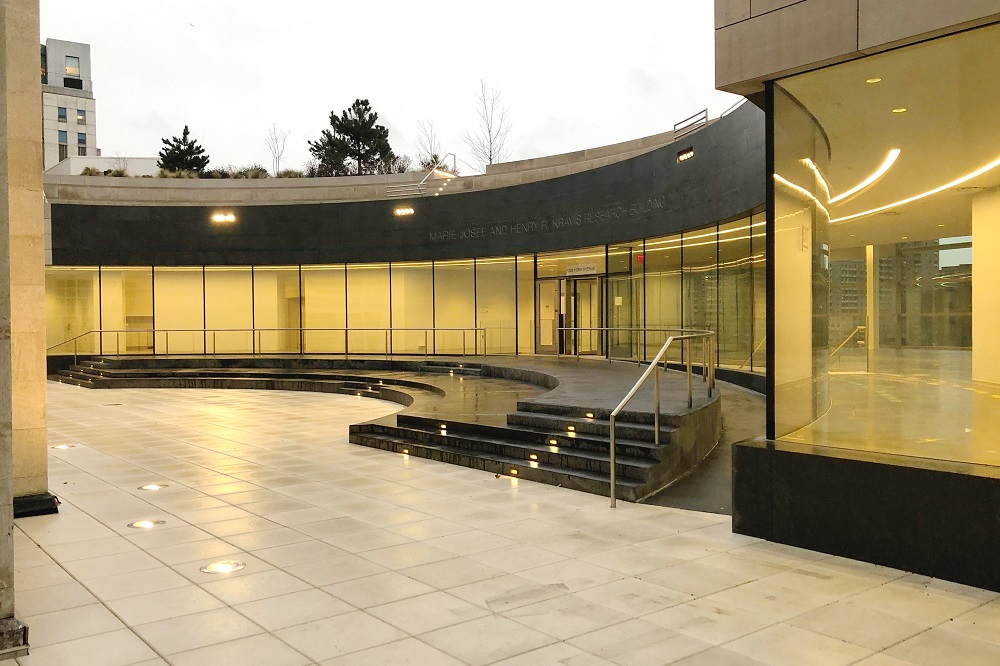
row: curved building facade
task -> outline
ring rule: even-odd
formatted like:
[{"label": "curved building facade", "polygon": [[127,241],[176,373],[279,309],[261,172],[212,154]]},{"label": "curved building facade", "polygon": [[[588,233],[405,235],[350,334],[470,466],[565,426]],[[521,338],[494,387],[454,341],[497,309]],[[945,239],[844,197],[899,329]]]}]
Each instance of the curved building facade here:
[{"label": "curved building facade", "polygon": [[682,137],[667,135],[584,153],[503,165],[480,177],[428,180],[419,196],[392,196],[416,188],[391,177],[247,181],[47,177],[46,192],[51,208],[51,263],[47,276],[47,314],[50,354],[69,352],[68,339],[82,352],[179,353],[575,353],[638,359],[654,354],[667,336],[657,330],[682,326],[719,330],[719,363],[746,371],[763,370],[764,272],[764,115],[756,106],[746,104]]}]

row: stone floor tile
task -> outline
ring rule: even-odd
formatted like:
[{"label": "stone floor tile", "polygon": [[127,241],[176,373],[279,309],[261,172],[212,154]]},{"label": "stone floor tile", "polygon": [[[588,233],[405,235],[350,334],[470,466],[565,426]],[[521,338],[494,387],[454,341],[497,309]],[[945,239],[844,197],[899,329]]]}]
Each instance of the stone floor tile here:
[{"label": "stone floor tile", "polygon": [[218,666],[222,664],[239,664],[240,666],[256,664],[263,666],[307,666],[312,663],[310,659],[271,635],[261,634],[179,653],[169,656],[173,666]]},{"label": "stone floor tile", "polygon": [[564,595],[559,597],[513,609],[505,613],[506,617],[562,640],[601,629],[630,619],[630,616],[572,595]]},{"label": "stone floor tile", "polygon": [[943,628],[935,628],[918,635],[886,650],[885,654],[922,666],[946,664],[960,664],[964,666],[984,666],[1000,664],[1000,646],[993,642],[988,642]]},{"label": "stone floor tile", "polygon": [[139,662],[155,659],[157,655],[154,651],[131,631],[124,629],[64,642],[31,650],[30,655],[18,658],[18,663],[25,666],[130,666]]},{"label": "stone floor tile", "polygon": [[134,631],[162,654],[173,654],[249,636],[263,632],[260,627],[230,608],[221,608],[213,610],[172,618],[135,626]]},{"label": "stone floor tile", "polygon": [[878,651],[907,639],[926,629],[923,625],[897,618],[893,616],[843,602],[836,602],[787,620],[788,624],[828,636],[873,650]]},{"label": "stone floor tile", "polygon": [[162,567],[118,575],[112,575],[87,581],[87,588],[103,601],[108,601],[151,592],[155,592],[185,586],[190,583],[185,578],[169,568]]},{"label": "stone floor tile", "polygon": [[433,592],[435,588],[407,576],[402,573],[392,572],[387,572],[346,581],[324,587],[323,590],[356,607],[363,609]]},{"label": "stone floor tile", "polygon": [[281,570],[275,569],[249,575],[212,581],[201,585],[204,590],[231,606],[238,604],[289,594],[310,588],[309,584]]},{"label": "stone floor tile", "polygon": [[691,595],[631,577],[579,591],[576,596],[598,603],[633,617],[638,617],[692,600]]},{"label": "stone floor tile", "polygon": [[223,607],[223,603],[195,585],[191,584],[181,587],[118,599],[106,602],[107,606],[119,617],[130,626],[217,609]]},{"label": "stone floor tile", "polygon": [[48,645],[114,631],[125,628],[125,625],[101,604],[92,604],[39,615],[24,616],[23,620],[30,628],[30,644],[33,650]]},{"label": "stone floor tile", "polygon": [[329,660],[335,657],[407,638],[405,633],[361,611],[352,612],[275,631],[276,636],[315,661]]},{"label": "stone floor tile", "polygon": [[310,588],[293,593],[235,605],[234,609],[245,615],[269,631],[280,629],[353,611],[355,607],[320,590]]},{"label": "stone floor tile", "polygon": [[[491,663],[531,651],[556,642],[552,637],[501,616],[492,615],[444,628],[422,635],[421,639],[438,649],[451,655],[463,663],[475,666]],[[538,664],[553,662],[534,661]]]},{"label": "stone floor tile", "polygon": [[644,620],[663,626],[671,630],[692,636],[708,643],[721,644],[764,628],[773,624],[774,619],[743,608],[705,599],[697,599],[643,616]]},{"label": "stone floor tile", "polygon": [[403,666],[463,666],[463,663],[415,638],[407,638],[400,641],[392,642],[331,659],[322,662],[320,666],[370,666],[376,664],[389,664]]},{"label": "stone floor tile", "polygon": [[637,666],[654,666],[671,662],[708,649],[713,646],[693,637],[671,631],[663,627],[637,619],[633,619],[569,639],[569,643],[601,658],[616,662]]},{"label": "stone floor tile", "polygon": [[777,624],[726,644],[727,649],[776,666],[800,666],[805,663],[814,666],[839,666],[853,663],[872,654],[871,650],[812,632],[785,624]]},{"label": "stone floor tile", "polygon": [[412,635],[420,634],[467,621],[489,614],[485,609],[442,591],[435,591],[427,594],[411,597],[366,609],[368,613]]}]

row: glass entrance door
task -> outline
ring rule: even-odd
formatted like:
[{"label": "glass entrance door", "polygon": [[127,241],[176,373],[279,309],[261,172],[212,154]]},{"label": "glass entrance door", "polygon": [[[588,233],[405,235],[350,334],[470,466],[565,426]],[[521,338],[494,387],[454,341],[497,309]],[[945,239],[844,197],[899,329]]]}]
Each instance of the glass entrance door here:
[{"label": "glass entrance door", "polygon": [[603,355],[603,332],[599,330],[603,325],[603,279],[598,277],[585,278],[563,278],[539,280],[536,284],[536,300],[538,329],[536,333],[536,353],[542,354]]}]

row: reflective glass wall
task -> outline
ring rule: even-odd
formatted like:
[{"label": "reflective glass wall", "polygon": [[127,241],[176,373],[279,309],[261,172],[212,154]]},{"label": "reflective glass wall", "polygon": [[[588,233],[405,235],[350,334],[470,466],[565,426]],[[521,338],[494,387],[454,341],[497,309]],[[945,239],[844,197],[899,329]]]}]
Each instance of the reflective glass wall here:
[{"label": "reflective glass wall", "polygon": [[[985,464],[1000,464],[995,442],[1000,429],[1000,211],[1000,126],[995,119],[1000,97],[1000,26],[989,26],[784,79],[772,84],[774,155],[774,409],[770,435],[807,443]],[[754,269],[742,281],[758,284]],[[732,261],[721,254],[724,243],[720,243],[720,266]]]}]

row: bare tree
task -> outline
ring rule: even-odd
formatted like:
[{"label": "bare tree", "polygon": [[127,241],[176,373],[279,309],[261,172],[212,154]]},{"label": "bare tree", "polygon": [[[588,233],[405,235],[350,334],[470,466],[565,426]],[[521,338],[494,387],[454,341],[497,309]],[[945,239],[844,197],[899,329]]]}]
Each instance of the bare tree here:
[{"label": "bare tree", "polygon": [[458,175],[458,170],[456,166],[438,165],[445,156],[440,139],[436,133],[432,120],[418,122],[419,134],[416,142],[417,152],[417,166],[420,170],[427,171],[436,167],[440,170]]},{"label": "bare tree", "polygon": [[120,151],[116,152],[111,162],[111,167],[112,171],[120,172],[123,174],[127,174],[129,161],[129,157]]},{"label": "bare tree", "polygon": [[285,148],[286,142],[289,132],[285,131],[278,131],[273,123],[272,128],[269,130],[265,139],[266,144],[272,155],[273,162],[273,173],[276,177],[280,170],[280,164]]},{"label": "bare tree", "polygon": [[479,124],[475,132],[466,134],[464,138],[480,170],[485,171],[486,166],[503,161],[509,156],[511,150],[506,147],[506,142],[511,126],[509,108],[503,104],[500,90],[488,87],[485,81],[481,79],[481,87],[477,102],[477,113],[479,117]]}]

